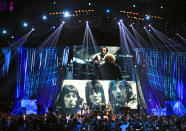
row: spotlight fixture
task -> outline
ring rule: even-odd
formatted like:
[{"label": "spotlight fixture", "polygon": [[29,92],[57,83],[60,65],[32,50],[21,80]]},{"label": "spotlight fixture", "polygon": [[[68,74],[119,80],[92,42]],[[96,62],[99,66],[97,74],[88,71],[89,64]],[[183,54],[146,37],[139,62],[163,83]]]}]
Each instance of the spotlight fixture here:
[{"label": "spotlight fixture", "polygon": [[55,29],[57,27],[54,26],[51,28]]},{"label": "spotlight fixture", "polygon": [[26,27],[28,27],[28,23],[27,22],[23,22],[23,26]]},{"label": "spotlight fixture", "polygon": [[152,30],[149,29],[148,31],[150,32]]},{"label": "spotlight fixture", "polygon": [[134,8],[137,6],[134,4],[133,7]]},{"label": "spotlight fixture", "polygon": [[7,34],[7,30],[3,29],[5,30],[2,30],[2,34],[5,34],[3,35]]},{"label": "spotlight fixture", "polygon": [[43,20],[46,20],[47,18],[46,14],[45,16],[44,14],[42,17]]},{"label": "spotlight fixture", "polygon": [[148,26],[151,27],[150,23]]},{"label": "spotlight fixture", "polygon": [[89,1],[88,5],[91,6],[91,3]]},{"label": "spotlight fixture", "polygon": [[36,29],[33,27],[32,30],[33,31]]},{"label": "spotlight fixture", "polygon": [[86,21],[86,24],[88,24],[88,21]]},{"label": "spotlight fixture", "polygon": [[120,22],[123,22],[122,18],[121,20],[120,18]]},{"label": "spotlight fixture", "polygon": [[66,18],[70,17],[70,13],[67,11],[64,12],[64,17]]},{"label": "spotlight fixture", "polygon": [[110,13],[110,10],[108,9],[107,8],[106,13]]},{"label": "spotlight fixture", "polygon": [[133,27],[133,25],[131,24],[128,26]]},{"label": "spotlight fixture", "polygon": [[64,24],[66,22],[64,21],[61,23]]},{"label": "spotlight fixture", "polygon": [[146,29],[146,27],[143,28]]},{"label": "spotlight fixture", "polygon": [[14,39],[14,36],[11,36],[12,39]]},{"label": "spotlight fixture", "polygon": [[146,20],[150,20],[150,16],[146,16],[145,18]]},{"label": "spotlight fixture", "polygon": [[120,25],[120,22],[118,22],[118,25]]},{"label": "spotlight fixture", "polygon": [[178,32],[176,35],[179,36]]}]

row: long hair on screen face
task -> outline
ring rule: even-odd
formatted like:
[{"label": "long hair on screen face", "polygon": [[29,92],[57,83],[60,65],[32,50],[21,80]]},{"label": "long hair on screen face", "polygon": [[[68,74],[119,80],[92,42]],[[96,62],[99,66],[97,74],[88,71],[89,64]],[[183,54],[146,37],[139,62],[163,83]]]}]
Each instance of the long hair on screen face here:
[{"label": "long hair on screen face", "polygon": [[127,100],[124,101],[127,103],[131,102],[130,101],[134,100],[132,89],[132,87],[124,80],[120,81],[112,80],[109,85],[109,91],[108,89],[109,95],[109,101],[111,105],[115,105],[116,103],[116,99],[115,101],[113,94],[112,93],[113,89],[114,91],[116,87],[117,88],[116,86],[118,86],[120,90],[125,89],[125,92],[122,93],[125,93],[127,96]]},{"label": "long hair on screen face", "polygon": [[101,99],[102,101],[100,102],[105,103],[105,99],[104,92],[103,88],[99,81],[95,80],[93,80],[91,81],[86,83],[85,92],[86,99],[87,103],[87,105],[91,105],[92,104],[90,100],[90,97],[88,97],[94,93],[92,92],[97,92],[95,93],[101,92]]},{"label": "long hair on screen face", "polygon": [[75,108],[79,109],[83,101],[83,99],[79,96],[79,92],[78,92],[77,88],[72,85],[64,85],[61,92],[59,94],[57,98],[56,107],[59,108],[64,108],[65,106],[64,96],[70,93],[74,93],[75,94],[77,98],[76,107]]}]

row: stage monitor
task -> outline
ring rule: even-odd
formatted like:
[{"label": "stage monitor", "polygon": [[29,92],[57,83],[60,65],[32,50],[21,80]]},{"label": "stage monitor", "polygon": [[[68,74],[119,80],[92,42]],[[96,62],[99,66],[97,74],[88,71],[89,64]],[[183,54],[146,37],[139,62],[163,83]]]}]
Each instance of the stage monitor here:
[{"label": "stage monitor", "polygon": [[30,113],[37,114],[37,106],[36,101],[38,100],[34,100],[22,99],[21,102],[21,108],[26,108],[26,114],[32,114]]}]

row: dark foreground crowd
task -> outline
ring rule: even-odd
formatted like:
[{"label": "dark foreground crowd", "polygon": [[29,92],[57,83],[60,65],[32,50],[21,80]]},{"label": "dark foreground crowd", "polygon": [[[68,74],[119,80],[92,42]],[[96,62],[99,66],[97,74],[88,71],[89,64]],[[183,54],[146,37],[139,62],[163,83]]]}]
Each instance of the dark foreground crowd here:
[{"label": "dark foreground crowd", "polygon": [[71,114],[71,115],[63,113],[62,114],[56,113],[51,113],[40,115],[31,114],[29,115],[23,115],[21,114],[17,116],[13,114],[1,113],[0,114],[0,131],[41,131],[39,130],[48,131],[54,130],[67,131],[119,131],[123,131],[127,130],[132,131],[152,131],[156,130],[163,131],[186,131],[186,116],[180,117],[176,115],[169,116],[165,116],[163,115],[160,117],[152,115],[140,114],[131,115],[127,114],[117,114],[119,115],[111,114],[98,115],[88,114],[84,115],[76,114]]}]

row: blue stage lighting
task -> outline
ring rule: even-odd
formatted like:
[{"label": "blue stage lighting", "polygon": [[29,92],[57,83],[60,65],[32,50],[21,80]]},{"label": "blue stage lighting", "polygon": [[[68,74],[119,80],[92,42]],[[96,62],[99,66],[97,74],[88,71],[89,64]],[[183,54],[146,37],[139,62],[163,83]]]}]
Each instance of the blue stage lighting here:
[{"label": "blue stage lighting", "polygon": [[67,11],[64,12],[64,17],[68,18],[69,16],[70,18],[70,13]]},{"label": "blue stage lighting", "polygon": [[136,6],[134,3],[133,7],[135,8]]},{"label": "blue stage lighting", "polygon": [[47,18],[46,14],[45,16],[44,14],[42,17],[43,20],[46,20]]},{"label": "blue stage lighting", "polygon": [[108,9],[107,8],[106,13],[110,13],[110,10]]},{"label": "blue stage lighting", "polygon": [[86,24],[88,24],[88,21],[86,21]]},{"label": "blue stage lighting", "polygon": [[32,28],[32,31],[36,30],[34,29],[36,28]]},{"label": "blue stage lighting", "polygon": [[7,31],[6,30],[2,30],[2,34],[7,34]]},{"label": "blue stage lighting", "polygon": [[91,3],[89,1],[88,5],[91,6]]},{"label": "blue stage lighting", "polygon": [[55,29],[57,27],[54,26],[51,28]]},{"label": "blue stage lighting", "polygon": [[28,23],[27,22],[23,22],[23,26],[26,27],[28,26]]},{"label": "blue stage lighting", "polygon": [[150,16],[146,16],[145,18],[146,20],[150,20]]}]

